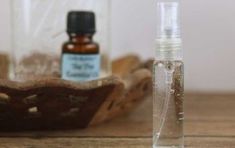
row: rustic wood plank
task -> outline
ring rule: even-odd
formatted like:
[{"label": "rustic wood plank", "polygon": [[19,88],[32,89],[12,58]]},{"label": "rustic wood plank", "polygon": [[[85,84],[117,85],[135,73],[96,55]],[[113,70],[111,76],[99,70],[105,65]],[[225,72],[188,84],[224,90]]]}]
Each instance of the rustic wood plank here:
[{"label": "rustic wood plank", "polygon": [[[211,95],[196,94],[192,95],[185,95],[185,113],[186,111],[185,131],[186,135],[193,136],[201,135],[202,136],[235,136],[235,114],[234,110],[235,102],[235,95]],[[0,136],[2,137],[6,136],[11,137],[33,137],[37,136],[56,137],[79,137],[77,136],[86,137],[150,137],[152,133],[152,101],[150,97],[137,109],[131,113],[118,118],[104,124],[98,126],[94,126],[87,129],[82,130],[62,131],[40,131],[36,132],[14,133],[4,133],[0,132]]]},{"label": "rustic wood plank", "polygon": [[185,135],[190,136],[228,136],[232,137],[235,136],[235,122],[221,121],[186,121],[185,124]]},{"label": "rustic wood plank", "polygon": [[[152,103],[151,99],[149,99],[132,113],[116,119],[99,126],[94,126],[88,129],[83,130],[65,131],[53,131],[17,133],[0,133],[0,137],[9,136],[9,138],[0,138],[0,147],[7,148],[39,148],[43,147],[58,148],[66,147],[71,148],[111,148],[147,148],[151,147],[152,119],[151,115],[152,111]],[[185,130],[186,135],[185,144],[187,148],[235,148],[235,134],[234,111],[235,99],[234,95],[186,95],[185,100],[185,109],[186,113]],[[216,112],[216,115],[212,114]]]},{"label": "rustic wood plank", "polygon": [[189,95],[186,95],[185,100],[185,113],[186,117],[185,126],[185,134],[189,136],[235,136],[235,112],[234,108],[235,104],[235,95],[223,94],[193,94]]},{"label": "rustic wood plank", "polygon": [[235,102],[235,95],[231,94],[232,95],[226,94],[187,94],[185,97],[185,110],[186,120],[195,121],[235,121],[235,108],[234,110]]},{"label": "rustic wood plank", "polygon": [[[150,138],[47,138],[39,139],[19,138],[0,138],[0,147],[3,148],[48,148],[46,147],[53,148],[106,148],[150,148],[152,143]],[[225,138],[215,137],[203,137],[205,138],[197,137],[186,137],[185,142],[186,140],[185,144],[187,148],[234,148],[235,144],[235,138],[231,138],[223,137]]]},{"label": "rustic wood plank", "polygon": [[235,138],[233,137],[186,137],[185,147],[188,148],[234,148],[235,146]]}]

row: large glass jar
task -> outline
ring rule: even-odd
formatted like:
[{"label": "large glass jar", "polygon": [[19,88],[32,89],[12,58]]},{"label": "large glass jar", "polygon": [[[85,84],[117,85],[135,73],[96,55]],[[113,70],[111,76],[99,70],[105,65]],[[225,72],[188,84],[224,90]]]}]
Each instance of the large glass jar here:
[{"label": "large glass jar", "polygon": [[101,73],[100,77],[104,77],[110,75],[111,71],[111,65],[109,58],[109,54],[111,50],[110,41],[110,0],[12,0],[12,32],[12,55],[13,63],[11,75],[11,79],[21,81],[29,80],[40,77],[60,77],[60,61],[62,44],[69,39],[66,30],[66,20],[67,16],[70,11],[91,11],[95,13],[96,17],[97,32],[94,40],[99,43],[101,55]]}]

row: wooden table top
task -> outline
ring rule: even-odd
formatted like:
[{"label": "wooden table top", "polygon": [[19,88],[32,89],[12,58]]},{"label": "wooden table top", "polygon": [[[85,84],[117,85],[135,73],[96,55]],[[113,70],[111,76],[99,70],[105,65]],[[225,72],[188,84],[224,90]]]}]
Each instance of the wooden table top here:
[{"label": "wooden table top", "polygon": [[[0,133],[0,148],[151,148],[152,120],[152,102],[150,97],[139,107],[129,114],[118,118],[114,120],[98,126],[83,130],[57,131],[23,132],[25,133]],[[186,115],[185,126],[185,144],[187,148],[235,148],[235,95],[204,95],[200,94],[192,95],[185,95],[185,111]]]}]

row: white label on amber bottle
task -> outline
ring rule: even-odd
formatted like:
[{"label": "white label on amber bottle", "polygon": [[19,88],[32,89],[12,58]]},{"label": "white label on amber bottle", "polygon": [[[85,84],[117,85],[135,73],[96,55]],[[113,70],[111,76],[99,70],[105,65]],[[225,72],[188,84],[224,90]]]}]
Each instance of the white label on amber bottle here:
[{"label": "white label on amber bottle", "polygon": [[77,54],[69,54],[65,53],[62,57],[62,78],[66,80],[69,80],[78,82],[82,82],[87,81],[94,80],[98,78],[100,74],[100,55],[98,54],[87,55]]}]

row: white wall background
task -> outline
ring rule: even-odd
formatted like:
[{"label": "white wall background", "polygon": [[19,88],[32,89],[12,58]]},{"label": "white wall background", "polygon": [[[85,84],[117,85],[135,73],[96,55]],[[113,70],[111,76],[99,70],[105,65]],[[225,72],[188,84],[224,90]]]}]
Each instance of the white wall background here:
[{"label": "white wall background", "polygon": [[[182,17],[183,33],[186,69],[186,90],[190,91],[211,92],[235,92],[235,66],[232,64],[235,64],[235,0],[182,0]],[[113,31],[112,35],[113,39],[113,56],[116,57],[120,56],[128,52],[137,52],[144,58],[153,57],[154,49],[154,42],[156,31],[156,22],[155,0],[113,0]],[[0,50],[7,52],[10,48],[10,0],[0,0]]]}]

